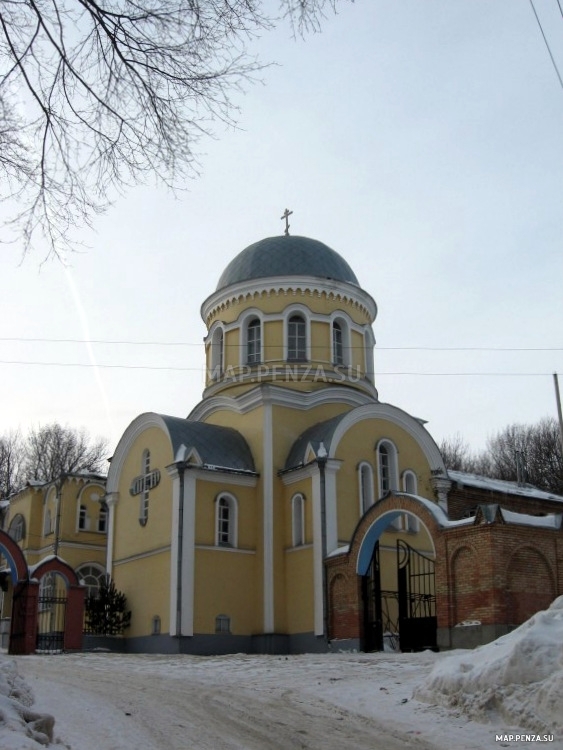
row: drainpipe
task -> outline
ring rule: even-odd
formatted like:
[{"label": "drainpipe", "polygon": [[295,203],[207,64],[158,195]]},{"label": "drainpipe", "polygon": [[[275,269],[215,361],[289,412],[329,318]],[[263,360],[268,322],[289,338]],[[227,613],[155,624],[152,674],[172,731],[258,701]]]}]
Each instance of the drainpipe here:
[{"label": "drainpipe", "polygon": [[325,473],[328,456],[326,449],[322,441],[316,455],[316,460],[319,468],[320,480],[320,494],[321,536],[322,568],[323,619],[323,637],[328,640],[328,596],[326,566],[325,562],[327,554],[327,539],[326,516],[326,478]]},{"label": "drainpipe", "polygon": [[182,575],[183,547],[183,527],[184,505],[184,475],[186,464],[183,460],[182,462],[176,462],[179,478],[179,499],[178,522],[178,543],[177,566],[177,583],[176,606],[176,636],[179,637],[182,635]]},{"label": "drainpipe", "polygon": [[59,548],[60,538],[61,517],[62,495],[62,489],[66,476],[62,473],[55,482],[56,492],[56,504],[57,508],[55,522],[55,535],[53,548],[54,556],[57,557]]}]

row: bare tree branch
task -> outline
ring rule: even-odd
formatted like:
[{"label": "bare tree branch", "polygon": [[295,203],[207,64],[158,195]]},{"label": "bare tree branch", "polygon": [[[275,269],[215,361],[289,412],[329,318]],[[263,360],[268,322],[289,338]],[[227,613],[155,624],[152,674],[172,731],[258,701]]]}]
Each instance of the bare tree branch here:
[{"label": "bare tree branch", "polygon": [[[237,112],[230,95],[245,85],[262,66],[245,51],[248,39],[277,21],[263,11],[264,0],[3,0],[0,9],[0,201],[16,201],[19,208],[9,224],[14,233],[23,234],[24,253],[30,249],[38,235],[47,237],[51,253],[57,254],[71,243],[72,228],[106,209],[116,192],[152,176],[174,190],[198,172],[197,149],[200,138],[210,133],[214,122],[234,123]],[[335,9],[336,0],[281,0],[280,14],[288,19],[296,34],[318,30],[325,9]]]}]

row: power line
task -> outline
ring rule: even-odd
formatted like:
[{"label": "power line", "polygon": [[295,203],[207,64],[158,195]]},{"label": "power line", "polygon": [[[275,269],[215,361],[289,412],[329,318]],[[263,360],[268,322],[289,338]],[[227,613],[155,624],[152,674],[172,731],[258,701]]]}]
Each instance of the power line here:
[{"label": "power line", "polygon": [[533,0],[529,0],[531,6],[537,22],[539,27],[551,60],[553,66],[557,76],[562,89],[563,89],[563,80],[558,68],[555,60],[550,48],[549,43],[545,34],[540,20],[533,2]]},{"label": "power line", "polygon": [[[0,337],[0,342],[43,343],[65,343],[115,345],[181,347],[201,347],[203,342],[167,341],[117,340],[95,339],[51,338],[26,337]],[[375,346],[376,351],[449,351],[454,352],[461,351],[480,352],[556,352],[563,351],[563,347],[506,347],[496,346],[492,347],[476,346],[467,347],[459,346]],[[225,348],[242,348],[245,344],[233,344],[225,343]],[[356,347],[350,346],[349,349],[364,349],[361,345]],[[326,348],[325,344],[316,348],[313,344],[312,349],[319,348]]]},{"label": "power line", "polygon": [[[13,365],[59,367],[97,368],[109,369],[193,372],[205,372],[205,367],[185,367],[150,365],[125,365],[101,363],[55,362],[8,360],[0,360],[0,365]],[[553,377],[553,372],[432,372],[410,371],[394,371],[392,372],[376,372],[375,376],[425,376],[437,377],[448,376],[517,377]],[[317,370],[324,369],[323,365],[311,363],[310,374],[314,377]],[[257,371],[256,377],[258,381],[269,374]],[[326,379],[331,379],[331,369],[327,364]],[[278,369],[277,374],[279,380],[281,380],[283,372]],[[233,377],[241,373],[233,373]]]}]

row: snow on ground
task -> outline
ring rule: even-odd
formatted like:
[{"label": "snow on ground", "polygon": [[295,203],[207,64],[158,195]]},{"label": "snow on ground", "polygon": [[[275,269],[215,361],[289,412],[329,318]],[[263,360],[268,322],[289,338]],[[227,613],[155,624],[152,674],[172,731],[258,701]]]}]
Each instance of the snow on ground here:
[{"label": "snow on ground", "polygon": [[491,716],[499,715],[506,721],[515,722],[532,731],[556,733],[563,741],[563,597],[558,597],[546,611],[539,612],[515,630],[491,643],[471,651],[458,652],[438,663],[413,693],[417,699],[457,708],[478,721],[486,721]]},{"label": "snow on ground", "polygon": [[[476,750],[499,747],[537,748],[536,742],[515,735],[554,735],[550,747],[563,748],[563,597],[507,636],[474,651],[410,654],[383,653],[282,656],[233,655],[218,657],[92,653],[20,657],[0,656],[0,750],[32,750],[43,747],[78,750],[251,750],[379,748],[387,750]],[[57,720],[53,732],[51,715]]]}]

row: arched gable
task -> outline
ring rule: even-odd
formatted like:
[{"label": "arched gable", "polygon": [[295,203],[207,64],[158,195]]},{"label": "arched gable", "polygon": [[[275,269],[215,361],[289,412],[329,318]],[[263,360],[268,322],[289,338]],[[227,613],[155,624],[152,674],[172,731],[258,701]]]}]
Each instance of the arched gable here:
[{"label": "arched gable", "polygon": [[18,582],[28,580],[28,569],[26,561],[22,551],[15,541],[4,531],[0,531],[0,551],[7,560],[11,575],[11,579],[14,585]]},{"label": "arched gable", "polygon": [[352,426],[362,421],[369,419],[386,420],[396,425],[405,431],[417,442],[424,454],[433,473],[446,476],[446,468],[437,445],[430,434],[419,421],[401,409],[390,404],[376,403],[358,407],[346,413],[338,422],[335,428],[329,445],[325,444],[329,452],[329,457],[334,459],[340,441]]},{"label": "arched gable", "polygon": [[46,558],[32,569],[32,573],[33,577],[39,580],[47,574],[52,572],[60,575],[65,579],[67,586],[79,586],[80,582],[74,569],[62,559],[54,556]]}]

